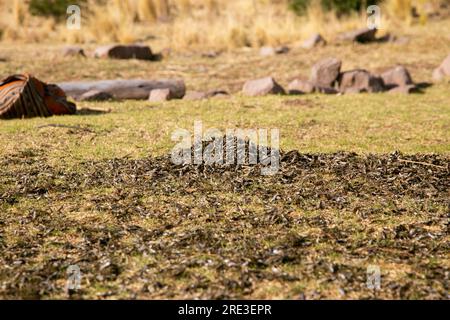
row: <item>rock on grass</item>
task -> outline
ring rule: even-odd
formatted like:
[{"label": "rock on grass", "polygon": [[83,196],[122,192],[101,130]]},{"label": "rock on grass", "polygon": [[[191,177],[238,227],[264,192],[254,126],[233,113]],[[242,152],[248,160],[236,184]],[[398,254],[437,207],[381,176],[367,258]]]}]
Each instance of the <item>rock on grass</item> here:
[{"label": "rock on grass", "polygon": [[319,33],[317,33],[315,34],[306,40],[301,44],[301,47],[305,49],[311,49],[318,46],[322,46],[326,45],[327,42],[326,41]]},{"label": "rock on grass", "polygon": [[285,94],[285,90],[271,77],[267,77],[259,79],[251,80],[247,81],[244,85],[243,90],[244,95],[251,96],[262,96],[270,94]]},{"label": "rock on grass", "polygon": [[334,58],[326,58],[316,63],[313,67],[311,71],[310,81],[315,84],[322,87],[332,87],[334,83],[337,79],[340,73],[341,68],[342,64],[341,60]]},{"label": "rock on grass", "polygon": [[433,79],[436,83],[437,82],[444,80],[447,76],[447,78],[450,77],[450,55],[448,55],[446,59],[442,62],[440,66],[433,71]]},{"label": "rock on grass", "polygon": [[289,92],[290,95],[302,94],[315,93],[313,92],[324,94],[335,94],[339,92],[335,89],[335,88],[327,86],[323,86],[317,85],[308,80],[300,79],[295,79],[290,83],[288,88]]},{"label": "rock on grass", "polygon": [[142,45],[111,45],[105,46],[100,47],[95,50],[94,57],[99,58],[124,59],[152,60],[154,57],[150,48],[150,47]]},{"label": "rock on grass", "polygon": [[308,80],[299,79],[295,79],[289,84],[288,89],[289,94],[300,94],[311,93],[315,92],[315,87],[313,83]]},{"label": "rock on grass", "polygon": [[273,47],[269,46],[266,46],[261,48],[259,53],[260,53],[261,56],[271,56],[288,53],[290,49],[288,47],[284,46]]},{"label": "rock on grass", "polygon": [[165,88],[167,89],[155,89],[150,92],[149,99],[150,102],[161,102],[168,101],[174,99],[174,96],[172,92],[169,88]]},{"label": "rock on grass", "polygon": [[73,56],[86,57],[84,50],[80,47],[76,46],[67,46],[62,49],[62,55],[65,57]]},{"label": "rock on grass", "polygon": [[215,97],[222,97],[229,96],[228,92],[227,92],[223,90],[213,90],[209,91],[187,91],[184,97],[182,98],[185,100],[195,101],[196,100],[203,100]]},{"label": "rock on grass", "polygon": [[361,28],[363,29],[359,29],[347,32],[340,34],[337,38],[338,41],[349,42],[367,43],[376,41],[376,37],[375,36],[377,32],[377,29]]},{"label": "rock on grass", "polygon": [[397,86],[403,86],[412,85],[413,81],[411,76],[409,72],[405,67],[401,66],[397,66],[393,68],[388,70],[381,74],[381,78],[382,78],[385,85],[386,86],[390,88]]},{"label": "rock on grass", "polygon": [[395,94],[408,94],[420,92],[416,86],[412,84],[413,85],[409,85],[399,86],[395,87],[389,90],[388,93]]},{"label": "rock on grass", "polygon": [[368,71],[360,69],[361,70],[356,70],[348,71],[341,73],[339,77],[339,88],[340,92],[345,93],[354,93],[367,92],[371,93],[384,91],[384,87],[382,79],[371,74]]}]

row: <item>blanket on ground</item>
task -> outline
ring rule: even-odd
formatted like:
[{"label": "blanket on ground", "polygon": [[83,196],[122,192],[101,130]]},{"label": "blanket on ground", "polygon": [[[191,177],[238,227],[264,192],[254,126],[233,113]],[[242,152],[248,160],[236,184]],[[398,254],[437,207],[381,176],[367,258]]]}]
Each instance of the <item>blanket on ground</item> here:
[{"label": "blanket on ground", "polygon": [[68,101],[65,92],[57,86],[52,84],[47,84],[39,80],[28,74],[19,74],[10,76],[0,81],[0,119],[24,118],[39,117],[46,117],[54,115],[73,114],[76,112],[76,105]]}]

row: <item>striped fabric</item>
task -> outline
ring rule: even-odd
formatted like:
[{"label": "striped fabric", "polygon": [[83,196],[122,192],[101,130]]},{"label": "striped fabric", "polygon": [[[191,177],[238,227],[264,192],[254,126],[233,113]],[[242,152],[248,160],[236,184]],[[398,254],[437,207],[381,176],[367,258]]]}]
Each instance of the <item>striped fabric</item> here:
[{"label": "striped fabric", "polygon": [[39,117],[46,117],[59,114],[74,114],[76,111],[76,106],[72,103],[68,102],[64,93],[60,88],[54,85],[48,85],[27,74],[22,75],[14,75],[0,81],[0,119],[24,118]]}]

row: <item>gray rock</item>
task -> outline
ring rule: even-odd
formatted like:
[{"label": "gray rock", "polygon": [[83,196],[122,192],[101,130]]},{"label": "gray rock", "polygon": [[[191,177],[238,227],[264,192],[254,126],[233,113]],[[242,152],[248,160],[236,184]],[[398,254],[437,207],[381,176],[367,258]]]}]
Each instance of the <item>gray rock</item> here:
[{"label": "gray rock", "polygon": [[369,42],[373,42],[377,40],[375,36],[378,29],[374,29],[365,28],[339,34],[337,38],[338,41],[351,42],[365,43]]},{"label": "gray rock", "polygon": [[62,51],[63,56],[67,57],[70,56],[77,56],[86,57],[84,50],[80,47],[76,46],[66,46],[68,47],[64,47]]},{"label": "gray rock", "polygon": [[338,92],[336,89],[330,86],[319,85],[315,84],[308,80],[298,79],[296,79],[290,83],[288,88],[289,90],[289,94],[300,94],[315,93],[313,92],[324,94],[337,94]]},{"label": "gray rock", "polygon": [[205,58],[209,58],[213,59],[218,57],[222,53],[221,51],[217,51],[211,50],[212,51],[208,51],[201,53],[201,57]]},{"label": "gray rock", "polygon": [[445,76],[444,70],[440,68],[436,68],[433,72],[432,77],[434,82],[442,82],[440,81],[444,80]]},{"label": "gray rock", "polygon": [[261,79],[251,80],[247,81],[244,85],[243,89],[243,93],[248,96],[261,96],[271,94],[284,94],[285,92],[283,88],[271,77],[266,77]]},{"label": "gray rock", "polygon": [[107,46],[103,46],[96,49],[94,53],[94,57],[99,58],[126,59],[152,60],[154,57],[150,48],[150,47],[143,45],[111,45]]},{"label": "gray rock", "polygon": [[112,100],[113,98],[113,96],[111,94],[97,90],[90,90],[81,95],[77,100],[80,101],[101,101]]},{"label": "gray rock", "polygon": [[274,56],[276,54],[275,49],[274,47],[266,46],[262,47],[261,46],[259,53],[262,56]]},{"label": "gray rock", "polygon": [[441,64],[440,66],[433,71],[433,79],[436,83],[437,82],[444,80],[446,78],[450,77],[450,54]]},{"label": "gray rock", "polygon": [[362,69],[360,70],[354,70],[348,71],[341,73],[338,80],[339,84],[339,91],[343,93],[350,93],[367,92],[371,93],[384,91],[383,80],[379,77],[374,76],[367,71]]},{"label": "gray rock", "polygon": [[317,34],[315,34],[308,39],[303,42],[301,46],[302,48],[307,49],[311,49],[315,47],[320,46],[326,45],[327,42],[326,41],[318,32]]},{"label": "gray rock", "polygon": [[398,86],[405,86],[413,84],[413,82],[411,76],[409,72],[405,67],[401,66],[397,66],[393,68],[386,71],[381,74],[381,78],[382,78],[385,86],[389,88],[392,88]]},{"label": "gray rock", "polygon": [[197,91],[187,91],[183,99],[186,100],[192,100],[190,101],[199,100],[203,100],[211,98],[217,98],[228,97],[229,95],[226,91],[220,90],[212,90],[207,92]]},{"label": "gray rock", "polygon": [[360,89],[355,87],[349,87],[351,88],[347,88],[343,93],[347,95],[352,94],[360,94],[358,93],[365,92]]},{"label": "gray rock", "polygon": [[290,48],[286,46],[279,46],[275,48],[275,53],[278,54],[285,54],[289,52],[290,50]]},{"label": "gray rock", "polygon": [[314,84],[318,86],[325,87],[333,87],[334,82],[336,81],[339,75],[341,68],[342,62],[335,58],[327,58],[320,61],[314,65],[311,72],[310,81]]},{"label": "gray rock", "polygon": [[403,86],[398,86],[393,88],[388,91],[388,93],[393,94],[408,94],[418,92],[418,88],[414,85],[407,85]]},{"label": "gray rock", "polygon": [[149,97],[149,101],[152,102],[162,102],[172,100],[174,97],[170,89],[168,88],[164,89],[157,89],[151,90]]},{"label": "gray rock", "polygon": [[284,54],[288,52],[289,52],[289,48],[285,46],[272,47],[270,46],[265,46],[260,48],[260,52],[259,52],[261,56],[273,56],[279,54]]},{"label": "gray rock", "polygon": [[224,90],[211,90],[207,92],[207,98],[223,98],[228,97],[230,96],[228,92]]},{"label": "gray rock", "polygon": [[315,92],[323,94],[335,94],[340,93],[336,89],[332,87],[320,86],[316,86],[315,88]]},{"label": "gray rock", "polygon": [[192,101],[197,100],[203,100],[208,98],[208,97],[206,92],[194,91],[187,91],[184,97],[183,98],[184,100],[188,100]]},{"label": "gray rock", "polygon": [[232,97],[227,93],[225,94],[226,93],[220,93],[216,94],[210,98],[219,99],[228,99]]},{"label": "gray rock", "polygon": [[304,94],[311,93],[315,92],[315,88],[316,89],[314,84],[307,80],[299,79],[295,79],[289,84],[288,89],[289,94]]}]

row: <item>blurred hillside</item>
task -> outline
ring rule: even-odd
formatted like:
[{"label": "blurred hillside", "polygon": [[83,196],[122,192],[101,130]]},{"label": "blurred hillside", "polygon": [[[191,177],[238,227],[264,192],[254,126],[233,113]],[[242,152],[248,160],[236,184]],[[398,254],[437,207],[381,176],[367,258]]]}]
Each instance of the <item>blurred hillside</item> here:
[{"label": "blurred hillside", "polygon": [[[163,47],[175,49],[200,47],[204,48],[225,49],[248,46],[254,47],[292,43],[304,39],[316,31],[327,37],[332,37],[339,32],[366,25],[366,5],[374,2],[359,0],[232,0],[228,1],[208,0],[85,0],[78,1],[58,0],[0,0],[1,15],[0,24],[0,34],[2,41],[15,42],[33,42],[102,43],[117,42],[126,43],[152,41]],[[384,0],[379,2],[382,9],[382,31],[401,30],[413,24],[427,24],[430,19],[444,18],[450,6],[450,0]],[[82,21],[80,30],[67,30],[66,25],[66,6],[75,2],[80,5]]]}]

